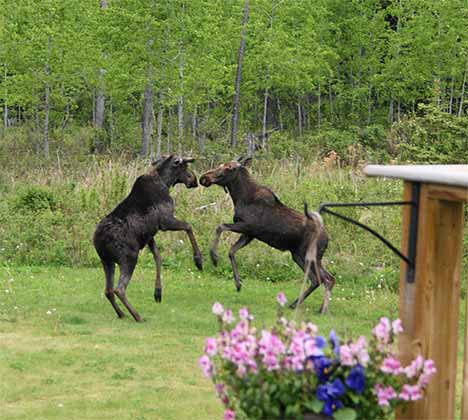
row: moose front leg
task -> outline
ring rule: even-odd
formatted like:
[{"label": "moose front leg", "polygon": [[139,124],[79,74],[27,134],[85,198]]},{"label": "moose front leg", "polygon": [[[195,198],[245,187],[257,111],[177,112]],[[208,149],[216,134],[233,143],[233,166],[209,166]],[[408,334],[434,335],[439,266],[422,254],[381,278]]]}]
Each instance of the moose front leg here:
[{"label": "moose front leg", "polygon": [[186,232],[190,240],[192,246],[193,252],[193,256],[194,262],[198,269],[201,270],[203,269],[202,256],[198,246],[191,227],[188,223],[178,220],[174,218],[164,220],[161,224],[161,230],[166,231],[180,231],[182,230]]},{"label": "moose front leg", "polygon": [[238,233],[243,233],[243,229],[244,225],[241,223],[234,223],[232,224],[221,224],[217,226],[216,231],[215,238],[213,242],[212,246],[210,250],[210,256],[212,261],[215,266],[217,266],[218,259],[217,254],[217,250],[219,243],[220,238],[222,233],[226,231],[232,231]]},{"label": "moose front leg", "polygon": [[235,257],[235,253],[239,250],[247,245],[251,242],[253,238],[246,235],[242,234],[236,242],[231,248],[229,252],[229,257],[231,262],[232,270],[233,268],[234,279],[237,291],[239,292],[241,288],[241,278],[240,278]]}]

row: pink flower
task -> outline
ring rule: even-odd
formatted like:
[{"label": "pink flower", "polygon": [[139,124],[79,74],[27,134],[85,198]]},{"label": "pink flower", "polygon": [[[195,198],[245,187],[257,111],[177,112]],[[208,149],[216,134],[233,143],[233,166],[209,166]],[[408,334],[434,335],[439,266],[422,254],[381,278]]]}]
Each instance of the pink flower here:
[{"label": "pink flower", "polygon": [[230,410],[231,409],[226,409],[224,412],[223,420],[235,420],[235,415],[234,411]]},{"label": "pink flower", "polygon": [[205,376],[207,377],[211,377],[212,375],[212,367],[211,362],[208,356],[207,355],[203,355],[199,360],[199,365],[202,369]]},{"label": "pink flower", "polygon": [[402,333],[403,331],[402,323],[400,319],[397,319],[392,322],[392,330],[394,335],[396,335]]},{"label": "pink flower", "polygon": [[239,316],[241,320],[252,320],[253,318],[253,316],[249,314],[248,309],[245,307],[244,307],[239,310]]},{"label": "pink flower", "polygon": [[406,401],[414,401],[418,400],[422,398],[422,395],[420,387],[416,385],[410,385],[407,384],[403,385],[402,390],[399,395],[399,398]]},{"label": "pink flower", "polygon": [[276,299],[278,303],[281,307],[285,306],[286,302],[287,304],[287,299],[284,293],[283,292],[279,292],[281,293],[278,293]]},{"label": "pink flower", "polygon": [[424,361],[423,357],[419,355],[412,361],[410,365],[404,368],[403,371],[406,375],[408,378],[412,378],[416,376],[424,366]]},{"label": "pink flower", "polygon": [[391,325],[389,319],[385,317],[381,317],[380,320],[379,324],[376,325],[372,331],[373,335],[382,343],[384,344],[388,344],[390,337]]},{"label": "pink flower", "polygon": [[341,364],[345,366],[350,366],[354,365],[354,360],[353,355],[349,346],[347,345],[343,345],[341,346],[340,347],[340,356]]},{"label": "pink flower", "polygon": [[423,369],[424,373],[424,374],[430,376],[436,373],[437,369],[436,369],[434,361],[432,359],[428,359],[424,361]]},{"label": "pink flower", "polygon": [[212,313],[217,316],[221,316],[223,314],[224,310],[223,306],[218,302],[215,302],[213,305],[212,309]]},{"label": "pink flower", "polygon": [[397,396],[395,391],[392,386],[389,386],[385,387],[380,384],[376,384],[374,388],[374,391],[378,399],[378,403],[381,407],[384,406],[389,406],[390,401],[395,398]]},{"label": "pink flower", "polygon": [[381,371],[385,373],[389,373],[394,375],[398,375],[401,371],[401,365],[399,361],[392,356],[385,358],[380,369]]},{"label": "pink flower", "polygon": [[225,389],[225,385],[222,383],[216,383],[215,385],[215,389],[218,397],[220,398],[221,402],[225,405],[229,403],[229,399],[226,393]]},{"label": "pink flower", "polygon": [[231,309],[227,309],[224,313],[222,319],[225,323],[230,324],[234,321],[234,316],[233,318],[232,310]]},{"label": "pink flower", "polygon": [[350,344],[350,347],[352,352],[359,362],[359,363],[365,367],[368,363],[370,359],[367,349],[367,342],[365,337],[364,336],[360,336],[355,342]]},{"label": "pink flower", "polygon": [[216,340],[213,338],[207,338],[205,341],[205,353],[210,356],[214,356],[217,352],[217,347]]}]

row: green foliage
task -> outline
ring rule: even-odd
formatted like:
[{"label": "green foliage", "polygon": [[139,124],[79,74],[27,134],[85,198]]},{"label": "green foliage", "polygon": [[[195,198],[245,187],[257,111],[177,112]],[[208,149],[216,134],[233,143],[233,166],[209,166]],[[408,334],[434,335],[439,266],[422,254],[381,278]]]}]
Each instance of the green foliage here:
[{"label": "green foliage", "polygon": [[[0,0],[0,114],[6,122],[0,133],[2,151],[42,155],[45,150],[46,130],[50,139],[49,152],[101,152],[105,150],[134,154],[141,150],[143,99],[147,87],[152,95],[154,120],[149,150],[154,155],[157,142],[162,150],[197,150],[208,155],[226,150],[243,5],[243,0],[172,0],[144,2],[133,0],[107,1],[103,8],[97,0],[42,1],[24,0],[19,4]],[[466,150],[466,94],[468,38],[465,29],[468,23],[468,7],[462,0],[428,3],[422,0],[409,0],[403,3],[374,0],[351,2],[347,0],[316,0],[311,8],[310,1],[255,0],[251,2],[242,72],[240,127],[247,133],[261,133],[263,128],[281,130],[281,138],[276,133],[270,144],[273,155],[278,157],[309,154],[335,150],[346,161],[349,147],[361,148],[360,158],[380,161],[395,157],[385,132],[395,121],[402,126],[394,129],[416,138],[402,141],[401,158],[447,162]],[[434,103],[435,111],[426,112],[433,121],[412,121],[411,112],[421,103]],[[97,96],[103,98],[103,127],[97,125]],[[161,131],[155,127],[161,117]]]},{"label": "green foliage", "polygon": [[41,186],[36,186],[32,185],[23,188],[19,190],[14,199],[13,206],[13,211],[24,212],[24,211],[31,212],[39,212],[49,210],[53,212],[57,210],[58,204],[57,199],[54,194],[49,188]]},{"label": "green foliage", "polygon": [[466,163],[468,155],[468,119],[458,117],[445,113],[439,108],[433,105],[426,105],[420,104],[417,114],[411,115],[406,118],[399,123],[394,125],[394,137],[392,140],[399,149],[399,156],[401,160],[424,163]]}]

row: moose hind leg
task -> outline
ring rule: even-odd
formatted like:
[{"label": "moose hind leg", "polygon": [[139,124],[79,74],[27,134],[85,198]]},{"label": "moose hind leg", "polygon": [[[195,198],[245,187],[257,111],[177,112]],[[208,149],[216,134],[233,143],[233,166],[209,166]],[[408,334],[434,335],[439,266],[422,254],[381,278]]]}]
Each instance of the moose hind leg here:
[{"label": "moose hind leg", "polygon": [[141,323],[141,317],[137,312],[130,304],[126,296],[126,290],[129,283],[135,267],[137,261],[137,257],[132,258],[128,258],[127,260],[120,264],[120,275],[118,287],[114,291],[114,292],[136,321]]},{"label": "moose hind leg", "polygon": [[155,262],[156,268],[156,278],[155,283],[154,298],[157,303],[161,302],[162,298],[162,294],[161,271],[161,258],[159,250],[156,245],[154,238],[153,238],[148,242],[148,246],[153,256]]},{"label": "moose hind leg", "polygon": [[124,313],[119,307],[115,299],[114,290],[114,283],[115,263],[111,262],[106,262],[102,261],[103,269],[104,267],[105,277],[106,283],[104,292],[106,297],[109,301],[120,319],[124,317]]},{"label": "moose hind leg", "polygon": [[[320,284],[316,277],[315,271],[313,265],[309,268],[308,276],[312,284],[305,290],[303,294],[296,299],[290,306],[291,310],[295,308],[303,302]],[[293,259],[300,268],[305,272],[305,262],[303,257],[297,254],[292,254]]]},{"label": "moose hind leg", "polygon": [[335,284],[335,280],[334,276],[330,274],[327,270],[320,266],[320,270],[321,278],[322,278],[325,289],[324,294],[324,299],[320,309],[320,313],[322,314],[326,313],[328,308],[329,302],[331,296],[331,292]]}]

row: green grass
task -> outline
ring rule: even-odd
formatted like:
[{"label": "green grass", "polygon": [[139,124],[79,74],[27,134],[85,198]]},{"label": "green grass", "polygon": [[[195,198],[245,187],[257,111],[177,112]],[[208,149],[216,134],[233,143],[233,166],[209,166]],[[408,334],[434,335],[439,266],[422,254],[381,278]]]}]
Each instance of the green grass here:
[{"label": "green grass", "polygon": [[[232,221],[232,202],[220,187],[187,190],[180,186],[175,187],[176,217],[190,222],[205,258],[204,273],[199,273],[191,263],[191,251],[186,235],[179,232],[159,233],[156,238],[163,260],[163,303],[157,305],[153,299],[154,265],[151,254],[143,252],[128,291],[128,298],[147,322],[136,324],[129,315],[123,320],[118,320],[103,294],[104,277],[90,239],[99,219],[113,208],[127,193],[135,177],[147,170],[147,163],[104,160],[73,163],[27,167],[13,162],[11,167],[0,167],[0,353],[0,418],[13,419],[201,419],[221,419],[223,409],[215,397],[211,383],[203,377],[197,365],[205,337],[216,333],[217,326],[210,307],[217,300],[236,310],[245,305],[254,313],[258,326],[271,325],[276,313],[274,297],[282,289],[291,300],[298,294],[303,274],[293,263],[289,254],[276,251],[256,241],[238,253],[238,265],[245,284],[241,293],[235,293],[227,252],[236,235],[225,234],[219,248],[220,264],[216,269],[208,262],[207,253],[217,224]],[[326,332],[334,327],[341,336],[367,334],[380,316],[398,317],[398,297],[399,259],[369,234],[329,216],[324,216],[331,239],[324,264],[337,278],[328,316],[320,317],[316,312],[323,298],[320,289],[311,295],[300,314],[290,312],[291,316],[303,316],[313,320]],[[321,202],[400,200],[402,191],[401,182],[369,178],[350,170],[327,170],[316,163],[256,160],[250,171],[260,182],[271,187],[286,205],[301,209],[305,199],[313,209]],[[347,214],[375,228],[397,246],[400,242],[401,208],[343,209]],[[465,223],[462,295],[466,291],[468,227]],[[209,162],[197,162],[195,168],[199,175],[210,166]],[[460,345],[463,337],[463,321],[460,321]]]},{"label": "green grass", "polygon": [[[146,321],[137,325],[129,315],[124,320],[118,320],[103,294],[103,275],[100,269],[38,268],[0,268],[0,403],[2,419],[112,419],[218,419],[222,417],[221,405],[216,399],[210,382],[203,377],[197,365],[205,337],[216,333],[217,324],[211,313],[212,303],[217,300],[234,309],[247,305],[255,315],[258,326],[271,325],[275,316],[275,295],[283,289],[291,300],[298,292],[302,278],[300,271],[291,264],[289,281],[273,283],[246,277],[242,293],[236,293],[230,276],[215,272],[199,273],[188,265],[176,270],[163,269],[163,304],[156,304],[152,299],[154,270],[137,267],[128,291],[128,297]],[[396,317],[397,313],[397,296],[384,287],[368,289],[354,279],[348,278],[338,283],[332,300],[329,316],[316,315],[323,294],[318,290],[307,300],[300,315],[291,311],[290,316],[304,316],[313,320],[325,331],[334,326],[341,335],[368,333],[375,320],[383,315]]]}]

